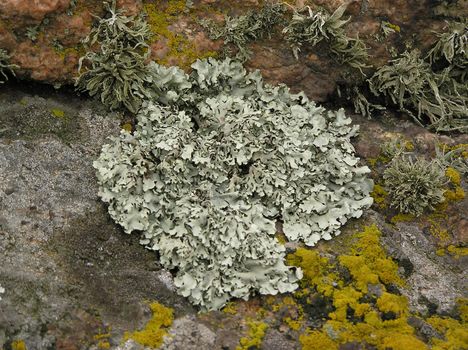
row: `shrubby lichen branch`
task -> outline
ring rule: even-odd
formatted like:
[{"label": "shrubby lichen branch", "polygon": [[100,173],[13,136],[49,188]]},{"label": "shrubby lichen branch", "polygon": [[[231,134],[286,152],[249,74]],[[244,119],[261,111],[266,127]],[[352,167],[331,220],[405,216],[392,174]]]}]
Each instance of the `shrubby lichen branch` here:
[{"label": "shrubby lichen branch", "polygon": [[314,46],[325,40],[329,43],[331,51],[341,64],[347,64],[361,71],[368,66],[366,63],[368,56],[367,49],[364,43],[359,37],[353,38],[347,36],[343,27],[350,19],[341,19],[347,7],[344,4],[331,14],[324,10],[312,11],[309,6],[295,11],[291,20],[283,30],[285,38],[291,46],[295,57],[298,58],[301,48],[305,43]]},{"label": "shrubby lichen branch", "polygon": [[[103,104],[112,109],[116,109],[123,106],[134,113],[140,108],[143,99],[149,97],[146,85],[151,82],[146,65],[149,52],[149,48],[145,41],[150,37],[151,33],[147,24],[141,16],[125,16],[123,12],[116,8],[115,0],[110,3],[105,3],[107,10],[107,17],[99,18],[97,26],[93,27],[90,33],[83,42],[89,51],[79,61],[79,71],[84,61],[89,64],[76,82],[77,90],[86,91],[92,96],[98,96]],[[99,44],[99,51],[93,51],[95,44]]]},{"label": "shrubby lichen branch", "polygon": [[421,58],[419,51],[413,50],[392,61],[387,65],[378,69],[369,81],[370,90],[377,96],[381,95],[389,97],[391,101],[401,109],[409,114],[421,125],[425,125],[428,117],[430,127],[438,131],[444,131],[457,130],[464,131],[468,130],[468,85],[459,83],[450,77],[450,68],[445,69],[441,72],[434,72],[429,64]]},{"label": "shrubby lichen branch", "polygon": [[19,67],[18,66],[10,63],[10,56],[6,50],[0,48],[0,84],[5,83],[8,79],[8,74],[15,76],[15,74],[14,69]]},{"label": "shrubby lichen branch", "polygon": [[451,65],[455,67],[463,69],[463,76],[466,77],[466,68],[468,65],[468,21],[463,22],[450,22],[447,26],[447,31],[441,33],[437,33],[438,38],[433,47],[429,52],[427,56],[429,59],[431,64],[443,58]]},{"label": "shrubby lichen branch", "polygon": [[272,28],[281,21],[283,14],[285,10],[282,4],[278,3],[267,3],[258,11],[251,11],[244,15],[236,17],[226,16],[224,25],[220,25],[211,20],[201,20],[200,23],[208,32],[211,39],[215,40],[222,39],[226,45],[234,45],[238,50],[235,56],[240,61],[246,61],[251,55],[251,51],[246,46],[251,42],[271,34]]}]

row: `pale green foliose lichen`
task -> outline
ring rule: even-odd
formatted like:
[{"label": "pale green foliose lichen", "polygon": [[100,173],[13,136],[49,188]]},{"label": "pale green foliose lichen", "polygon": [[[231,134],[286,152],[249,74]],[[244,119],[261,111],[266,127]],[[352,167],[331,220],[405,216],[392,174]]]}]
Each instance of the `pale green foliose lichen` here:
[{"label": "pale green foliose lichen", "polygon": [[369,194],[374,184],[366,177],[370,169],[359,165],[350,139],[358,130],[345,115],[343,110],[332,112],[316,105],[303,94],[291,94],[285,85],[271,86],[264,83],[258,71],[248,73],[238,61],[208,59],[195,62],[190,76],[175,67],[168,68],[152,63],[148,67],[153,83],[153,99],[144,102],[137,116],[138,122],[134,133],[123,132],[104,147],[94,166],[97,170],[101,198],[109,204],[109,214],[129,233],[135,231],[142,232],[141,243],[158,252],[163,266],[176,270],[175,283],[180,293],[205,309],[219,309],[232,297],[247,299],[252,293],[271,294],[289,292],[295,289],[302,272],[284,264],[285,249],[275,238],[275,222],[284,221],[284,234],[291,240],[300,240],[311,246],[321,239],[331,239],[349,218],[358,217],[373,202]]}]

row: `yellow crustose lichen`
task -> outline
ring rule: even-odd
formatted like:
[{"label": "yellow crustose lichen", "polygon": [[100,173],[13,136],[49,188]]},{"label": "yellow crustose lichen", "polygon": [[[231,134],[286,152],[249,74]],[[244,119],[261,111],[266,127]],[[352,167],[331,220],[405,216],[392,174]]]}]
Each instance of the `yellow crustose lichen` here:
[{"label": "yellow crustose lichen", "polygon": [[268,326],[266,323],[257,321],[249,320],[247,324],[249,328],[247,336],[240,339],[240,345],[236,347],[236,350],[247,350],[253,347],[259,348],[267,330]]},{"label": "yellow crustose lichen", "polygon": [[[304,276],[299,290],[292,295],[277,298],[270,296],[265,300],[276,320],[280,314],[282,322],[299,335],[299,341],[303,350],[338,350],[342,344],[355,343],[365,344],[379,350],[436,350],[463,349],[463,344],[467,344],[468,335],[466,324],[468,317],[468,303],[466,299],[459,301],[460,318],[456,319],[447,317],[432,316],[426,320],[442,336],[424,341],[418,337],[415,330],[408,322],[409,317],[420,317],[410,312],[407,298],[388,286],[405,287],[405,281],[399,276],[397,263],[388,257],[380,242],[381,231],[375,225],[364,228],[361,232],[351,235],[344,254],[339,255],[335,262],[321,255],[317,249],[298,248],[295,253],[288,256],[288,263],[303,268]],[[243,350],[260,346],[270,323],[263,312],[258,311],[255,319],[247,319],[247,335],[241,338],[237,350]],[[305,328],[307,324],[306,304],[313,306],[317,293],[333,305],[333,310],[328,312],[319,328]],[[236,304],[232,302],[225,307],[224,313],[236,314]],[[350,273],[344,274],[344,268]]]},{"label": "yellow crustose lichen", "polygon": [[461,313],[461,320],[457,320],[452,318],[435,316],[429,318],[427,321],[436,331],[444,335],[444,339],[441,339],[433,337],[431,340],[432,345],[431,350],[451,350],[466,349],[468,342],[468,328],[466,324],[468,313],[465,307]]},{"label": "yellow crustose lichen", "polygon": [[144,346],[153,348],[157,348],[163,343],[163,338],[167,333],[167,328],[171,326],[173,321],[173,310],[157,302],[149,303],[149,306],[152,312],[152,317],[142,330],[136,331],[131,333],[127,332],[124,335],[124,341],[131,339]]},{"label": "yellow crustose lichen", "polygon": [[176,33],[168,27],[175,22],[186,9],[186,0],[169,1],[165,10],[161,10],[161,6],[154,3],[145,3],[144,8],[148,16],[147,21],[154,35],[154,40],[167,40],[168,53],[165,58],[160,59],[155,61],[161,64],[165,65],[169,64],[169,60],[180,67],[187,68],[198,59],[202,59],[216,56],[216,52],[212,51],[199,51],[192,42],[190,42],[182,33]]},{"label": "yellow crustose lichen", "polygon": [[386,207],[386,199],[388,195],[388,191],[385,191],[384,187],[378,184],[374,184],[374,186],[373,190],[370,195],[371,195],[374,200],[374,203],[381,209]]},{"label": "yellow crustose lichen", "polygon": [[25,342],[22,340],[16,340],[12,342],[11,347],[12,350],[27,350],[27,348]]},{"label": "yellow crustose lichen", "polygon": [[[338,350],[342,344],[355,342],[368,345],[380,350],[462,349],[461,343],[467,344],[466,316],[460,321],[450,318],[432,317],[427,321],[443,335],[444,339],[431,339],[428,345],[416,336],[415,330],[408,322],[408,318],[411,314],[405,297],[391,291],[388,286],[404,287],[404,281],[398,274],[398,265],[387,255],[380,243],[381,234],[377,226],[367,226],[355,236],[356,240],[349,252],[338,257],[338,261],[334,264],[328,259],[320,256],[315,250],[299,249],[288,257],[288,262],[304,269],[304,278],[301,285],[302,290],[295,294],[301,297],[318,293],[331,299],[335,310],[328,313],[327,319],[320,328],[314,329],[308,328],[299,338],[303,350]],[[343,276],[342,267],[346,267],[351,277]],[[369,286],[373,286],[372,293]]]},{"label": "yellow crustose lichen", "polygon": [[444,194],[447,202],[459,201],[465,199],[465,193],[461,185],[461,175],[457,170],[452,167],[448,167],[445,172],[446,177],[450,180],[451,186]]}]

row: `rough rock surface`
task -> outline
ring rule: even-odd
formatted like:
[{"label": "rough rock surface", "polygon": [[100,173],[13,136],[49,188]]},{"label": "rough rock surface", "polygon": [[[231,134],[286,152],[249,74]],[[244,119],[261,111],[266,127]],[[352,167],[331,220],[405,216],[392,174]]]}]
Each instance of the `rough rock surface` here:
[{"label": "rough rock surface", "polygon": [[175,320],[173,324],[170,332],[161,348],[165,350],[172,350],[185,349],[189,350],[212,349],[216,340],[216,333],[201,323],[197,322],[196,318],[193,314],[192,316],[188,316]]},{"label": "rough rock surface", "polygon": [[427,312],[427,306],[422,301],[426,300],[432,303],[436,306],[439,312],[448,312],[453,306],[453,301],[459,298],[463,297],[463,292],[466,275],[455,265],[445,264],[446,258],[437,256],[430,241],[431,237],[426,234],[414,225],[401,223],[397,225],[397,231],[391,231],[386,238],[385,242],[389,252],[400,261],[406,261],[410,263],[412,272],[407,278],[408,288],[402,293],[409,298],[412,308],[422,313]]},{"label": "rough rock surface", "polygon": [[182,313],[191,310],[186,301],[174,295],[167,283],[167,276],[158,266],[153,254],[142,249],[136,237],[126,235],[112,223],[97,196],[97,185],[92,164],[107,136],[118,133],[120,119],[106,113],[98,106],[67,95],[57,94],[51,89],[45,89],[44,97],[4,88],[1,93],[0,142],[0,282],[5,291],[0,302],[0,349],[13,339],[24,339],[29,349],[47,349],[51,348],[78,349],[77,344],[85,342],[92,344],[93,336],[110,323],[113,331],[133,330],[145,317],[143,309],[145,299],[158,300],[171,305]]},{"label": "rough rock surface", "polygon": [[[103,15],[103,2],[94,0],[78,1],[74,6],[72,0],[5,0],[0,2],[0,46],[11,53],[13,63],[20,67],[16,70],[18,77],[51,83],[56,86],[72,83],[77,74],[78,59],[84,53],[79,41],[87,35],[93,22],[93,15]],[[434,30],[442,28],[447,14],[463,18],[468,16],[468,1],[449,2],[426,0],[417,1],[353,0],[320,1],[297,1],[297,4],[309,4],[323,6],[332,11],[344,3],[348,3],[347,15],[353,16],[347,28],[350,36],[359,35],[365,42],[371,53],[370,64],[377,67],[389,60],[391,46],[400,49],[410,45],[424,49],[434,41]],[[280,33],[275,33],[270,40],[264,40],[252,46],[254,54],[249,63],[250,68],[260,68],[270,82],[284,82],[296,91],[303,90],[314,100],[324,101],[335,91],[339,76],[347,72],[347,67],[341,66],[331,59],[327,51],[320,47],[303,50],[300,60],[296,61]],[[208,17],[220,19],[223,12],[238,15],[259,5],[258,1],[247,0],[232,2],[223,0],[195,1],[190,13],[185,13],[177,9],[185,4],[185,0],[171,1],[172,11],[167,0],[157,2],[158,17],[169,11],[169,30],[175,35],[180,35],[192,46],[190,61],[210,50],[218,50],[221,44],[211,42],[197,23],[198,19]],[[153,58],[168,64],[178,63],[177,52],[169,48],[172,40],[164,30],[156,36],[153,45]],[[155,3],[148,0],[119,0],[117,4],[132,14],[142,11],[143,5]],[[382,41],[375,40],[379,34],[381,21],[387,21],[398,26],[401,30]],[[191,62],[185,62],[186,67]]]}]

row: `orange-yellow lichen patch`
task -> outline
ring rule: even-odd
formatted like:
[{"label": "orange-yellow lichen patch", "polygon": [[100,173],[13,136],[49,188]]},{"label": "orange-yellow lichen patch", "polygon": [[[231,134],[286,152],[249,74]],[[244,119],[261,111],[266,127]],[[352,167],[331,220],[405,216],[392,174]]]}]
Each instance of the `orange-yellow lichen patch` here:
[{"label": "orange-yellow lichen patch", "polygon": [[25,342],[22,340],[16,340],[11,343],[11,349],[14,350],[27,350],[27,348]]},{"label": "orange-yellow lichen patch", "polygon": [[98,342],[97,345],[98,349],[104,349],[102,350],[110,349],[111,345],[109,341],[109,339],[111,336],[112,335],[108,332],[106,333],[100,333],[93,336],[94,340]]},{"label": "orange-yellow lichen patch", "polygon": [[450,240],[451,242],[452,237],[447,229],[443,226],[443,222],[437,221],[433,218],[429,218],[429,221],[431,224],[429,231],[432,236],[436,238],[440,247],[444,247],[449,244]]},{"label": "orange-yellow lichen patch", "polygon": [[257,321],[250,320],[247,322],[248,328],[248,335],[240,339],[239,343],[240,345],[236,347],[236,350],[247,350],[253,348],[260,348],[263,339],[268,326],[266,323]]},{"label": "orange-yellow lichen patch", "polygon": [[435,337],[431,339],[432,346],[431,349],[434,350],[445,350],[466,349],[468,342],[468,328],[465,320],[460,321],[452,318],[435,316],[428,319],[427,322],[436,330],[440,333],[444,335],[444,339],[440,339]]},{"label": "orange-yellow lichen patch", "polygon": [[[363,275],[360,271],[362,267],[364,271],[371,270],[373,275],[374,273],[383,284],[390,284],[403,285],[403,281],[399,276],[397,272],[398,266],[392,259],[387,257],[386,253],[380,243],[380,238],[381,234],[377,226],[373,225],[374,226],[365,227],[363,231],[357,234],[358,242],[351,248],[351,254],[342,256],[338,259],[350,260],[345,257],[363,258],[359,262],[364,262],[365,266],[359,264],[355,265],[351,263],[347,266],[351,273],[355,278],[354,284],[361,290],[365,292],[366,288],[364,285],[365,281],[372,278]],[[351,262],[356,261],[351,258]]]},{"label": "orange-yellow lichen patch", "polygon": [[300,285],[305,288],[304,293],[311,287],[317,289],[317,291],[326,296],[333,294],[333,286],[337,279],[336,275],[332,273],[327,273],[330,268],[328,259],[321,257],[317,251],[303,248],[298,248],[294,254],[288,255],[287,259],[288,265],[300,266],[303,271],[304,277]]},{"label": "orange-yellow lichen patch", "polygon": [[55,117],[60,118],[64,118],[65,116],[65,112],[63,110],[56,108],[55,108],[51,110],[51,114]]},{"label": "orange-yellow lichen patch", "polygon": [[458,247],[454,245],[449,245],[446,249],[448,253],[457,259],[458,259],[463,256],[467,256],[468,254],[468,248],[466,247]]},{"label": "orange-yellow lichen patch", "polygon": [[126,131],[127,132],[131,133],[133,128],[132,129],[132,124],[130,123],[126,123],[121,126],[122,130]]},{"label": "orange-yellow lichen patch", "polygon": [[123,336],[124,341],[131,339],[144,346],[153,348],[157,348],[163,343],[163,338],[167,333],[167,328],[171,326],[173,321],[173,310],[157,302],[152,302],[149,306],[152,312],[152,317],[142,330],[136,331],[131,333],[127,332]]},{"label": "orange-yellow lichen patch", "polygon": [[229,302],[223,307],[222,311],[227,314],[235,315],[237,312],[236,304],[233,302]]},{"label": "orange-yellow lichen patch", "polygon": [[339,344],[330,338],[325,332],[321,331],[313,331],[309,328],[305,333],[300,336],[299,340],[303,350],[338,350]]},{"label": "orange-yellow lichen patch", "polygon": [[406,297],[401,296],[393,294],[387,292],[383,292],[381,296],[377,300],[376,304],[380,311],[385,312],[392,312],[397,315],[402,315],[407,313],[408,307]]},{"label": "orange-yellow lichen patch", "polygon": [[445,174],[450,181],[450,188],[443,194],[447,202],[451,202],[463,200],[465,197],[465,193],[461,185],[461,176],[459,172],[455,169],[451,167],[447,167]]},{"label": "orange-yellow lichen patch", "polygon": [[455,169],[452,167],[448,167],[445,172],[446,177],[455,185],[460,185],[461,183],[461,176],[459,172]]},{"label": "orange-yellow lichen patch", "polygon": [[287,296],[280,299],[279,303],[272,305],[272,303],[269,304],[274,312],[279,312],[284,315],[282,321],[292,330],[297,331],[301,329],[303,325],[304,318],[303,309],[301,305],[291,296]]},{"label": "orange-yellow lichen patch", "polygon": [[[334,265],[327,259],[322,257],[314,250],[300,250],[287,258],[289,262],[301,267],[304,271],[305,281],[300,287],[323,294],[318,290],[326,290],[335,310],[329,312],[323,326],[317,329],[308,329],[299,339],[303,349],[309,350],[322,349],[338,349],[343,344],[355,342],[368,345],[380,350],[394,349],[399,350],[413,349],[417,350],[428,349],[425,343],[416,336],[414,328],[408,324],[407,318],[410,313],[406,297],[387,291],[387,285],[403,286],[404,282],[398,274],[398,266],[392,259],[388,257],[380,242],[381,233],[376,226],[368,226],[354,236],[356,242],[350,247],[349,252],[338,257],[338,264]],[[342,267],[346,267],[351,275],[351,279],[342,275]],[[370,285],[375,290],[380,290],[379,297],[375,296],[370,290]],[[332,284],[328,285],[329,280],[335,280]],[[323,288],[324,283],[328,288]]]},{"label": "orange-yellow lichen patch", "polygon": [[390,221],[394,225],[401,222],[408,222],[413,220],[416,218],[412,215],[410,214],[399,213],[391,218]]}]

